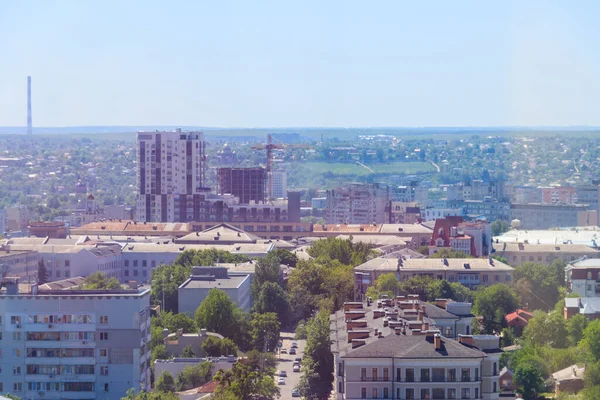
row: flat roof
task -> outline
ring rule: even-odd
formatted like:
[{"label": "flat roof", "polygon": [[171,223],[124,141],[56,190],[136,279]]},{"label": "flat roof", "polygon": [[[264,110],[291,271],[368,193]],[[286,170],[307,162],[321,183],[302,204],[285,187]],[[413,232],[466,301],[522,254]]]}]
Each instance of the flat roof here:
[{"label": "flat roof", "polygon": [[249,279],[250,275],[248,274],[243,274],[241,275],[230,275],[226,278],[218,278],[213,280],[205,279],[198,279],[190,278],[179,287],[179,289],[210,289],[214,288],[223,289],[233,289],[238,288],[245,280]]},{"label": "flat roof", "polygon": [[495,237],[499,242],[516,243],[523,243],[526,241],[531,244],[535,243],[544,244],[565,244],[569,243],[576,244],[581,244],[594,247],[594,240],[600,244],[600,228],[596,227],[575,227],[571,228],[546,230],[526,230],[522,229],[509,231],[499,236]]},{"label": "flat roof", "polygon": [[503,242],[505,243],[492,244],[497,253],[501,254],[503,252],[520,252],[527,253],[532,252],[555,253],[559,253],[563,252],[588,254],[593,253],[599,253],[596,249],[582,244],[549,244],[513,243]]}]

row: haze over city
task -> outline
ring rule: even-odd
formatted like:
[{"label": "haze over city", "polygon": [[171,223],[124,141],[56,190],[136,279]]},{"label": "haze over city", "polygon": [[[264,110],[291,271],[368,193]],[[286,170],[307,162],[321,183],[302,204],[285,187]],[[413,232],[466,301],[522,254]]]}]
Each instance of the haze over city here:
[{"label": "haze over city", "polygon": [[378,2],[374,5],[356,1],[252,2],[206,2],[112,1],[94,2],[37,0],[32,2],[4,1],[0,4],[0,53],[3,59],[0,83],[0,126],[24,126],[25,76],[33,76],[34,126],[76,126],[145,125],[237,127],[500,126],[543,126],[600,125],[595,99],[599,91],[600,39],[596,19],[600,5],[595,1],[423,2]]}]

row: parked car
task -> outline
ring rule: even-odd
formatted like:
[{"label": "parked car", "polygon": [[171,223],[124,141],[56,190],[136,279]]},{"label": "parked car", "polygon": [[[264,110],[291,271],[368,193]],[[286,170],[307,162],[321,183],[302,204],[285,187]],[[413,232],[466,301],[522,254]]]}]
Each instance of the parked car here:
[{"label": "parked car", "polygon": [[301,369],[299,364],[294,364],[293,368],[293,372],[300,372]]},{"label": "parked car", "polygon": [[282,377],[278,378],[278,382],[277,380],[278,385],[285,385],[285,379]]},{"label": "parked car", "polygon": [[285,370],[281,370],[279,374],[280,377],[287,377],[287,372]]},{"label": "parked car", "polygon": [[300,357],[296,357],[298,358],[295,358],[294,362],[300,364],[302,360],[302,358]]},{"label": "parked car", "polygon": [[289,354],[291,355],[295,355],[297,354],[296,352],[296,348],[292,348],[289,350]]},{"label": "parked car", "polygon": [[291,347],[292,348],[296,348],[298,347],[297,342],[292,342]]},{"label": "parked car", "polygon": [[300,393],[298,388],[295,388],[291,390],[292,397],[300,397]]},{"label": "parked car", "polygon": [[280,350],[280,354],[287,354],[287,350],[284,348],[283,348]]}]

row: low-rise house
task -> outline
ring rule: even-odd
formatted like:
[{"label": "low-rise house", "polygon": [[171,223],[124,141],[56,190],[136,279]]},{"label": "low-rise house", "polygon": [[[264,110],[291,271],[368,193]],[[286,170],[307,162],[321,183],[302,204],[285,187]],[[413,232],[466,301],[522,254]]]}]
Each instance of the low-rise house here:
[{"label": "low-rise house", "polygon": [[569,264],[565,267],[567,292],[576,294],[582,297],[600,297],[600,258],[588,259],[584,258]]},{"label": "low-rise house", "polygon": [[502,392],[507,392],[511,393],[515,391],[516,390],[516,386],[513,381],[513,372],[505,366],[500,372],[499,376],[500,386]]},{"label": "low-rise house", "polygon": [[600,258],[600,253],[598,250],[583,244],[547,244],[515,243],[503,242],[494,244],[495,254],[504,258],[514,267],[527,262],[532,262],[550,265],[557,259],[561,259],[567,263],[580,259],[584,257],[591,258]]},{"label": "low-rise house", "polygon": [[507,326],[513,328],[517,336],[520,336],[524,329],[527,325],[529,320],[533,317],[533,314],[528,311],[523,309],[518,309],[513,312],[506,315],[505,317],[507,324]]},{"label": "low-rise house", "polygon": [[561,393],[578,393],[584,386],[584,378],[586,367],[584,366],[579,366],[575,364],[551,374],[551,378],[554,384],[554,390],[556,397]]}]

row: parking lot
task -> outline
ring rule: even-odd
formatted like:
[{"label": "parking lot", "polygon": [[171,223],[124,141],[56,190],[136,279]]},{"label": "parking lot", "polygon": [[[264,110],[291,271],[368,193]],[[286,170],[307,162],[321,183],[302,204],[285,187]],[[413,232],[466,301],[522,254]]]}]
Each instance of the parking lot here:
[{"label": "parking lot", "polygon": [[[281,400],[289,400],[293,399],[291,392],[293,388],[297,387],[299,382],[301,373],[299,372],[293,372],[294,359],[298,357],[303,357],[305,345],[305,340],[293,340],[294,333],[288,332],[281,332],[282,343],[283,341],[282,348],[286,350],[289,354],[280,354],[279,358],[279,362],[277,366],[278,371],[281,370],[285,370],[287,374],[284,385],[278,385],[281,392]],[[296,342],[298,346],[296,355],[290,355],[289,352],[292,342]]]}]

